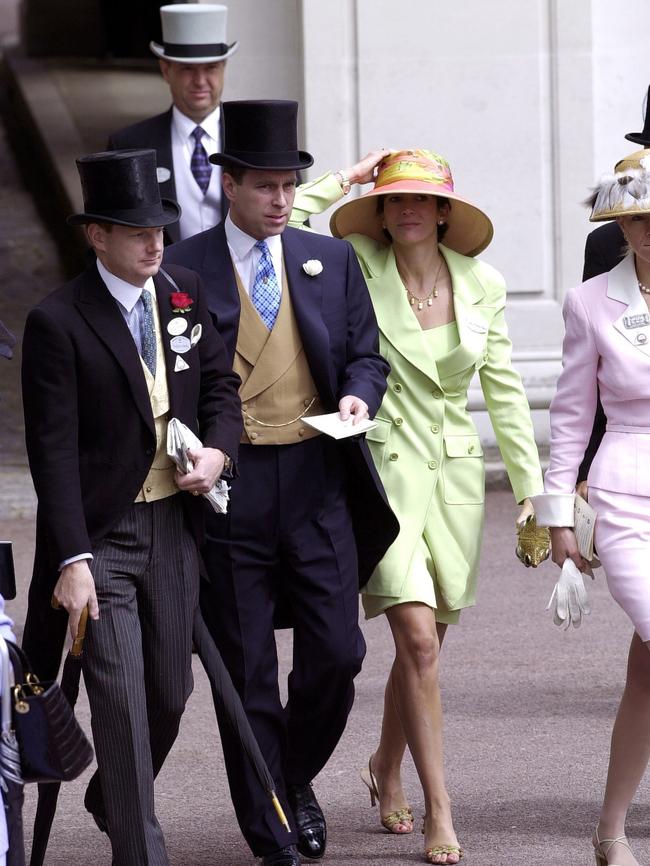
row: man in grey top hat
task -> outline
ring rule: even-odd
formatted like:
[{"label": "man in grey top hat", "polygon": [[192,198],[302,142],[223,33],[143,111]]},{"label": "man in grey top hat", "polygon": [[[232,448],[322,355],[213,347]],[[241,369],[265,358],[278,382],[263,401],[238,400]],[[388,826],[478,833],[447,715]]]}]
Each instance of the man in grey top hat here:
[{"label": "man in grey top hat", "polygon": [[227,199],[221,195],[221,169],[209,163],[209,156],[222,149],[223,133],[220,105],[227,59],[237,51],[238,43],[226,44],[227,6],[203,3],[184,3],[161,7],[162,44],[151,42],[151,50],[159,59],[161,72],[170,89],[173,104],[168,111],[125,128],[109,136],[108,149],[135,148],[152,148],[156,150],[161,195],[180,202],[182,210],[181,220],[165,228],[166,242],[176,242],[215,226],[227,213]]}]

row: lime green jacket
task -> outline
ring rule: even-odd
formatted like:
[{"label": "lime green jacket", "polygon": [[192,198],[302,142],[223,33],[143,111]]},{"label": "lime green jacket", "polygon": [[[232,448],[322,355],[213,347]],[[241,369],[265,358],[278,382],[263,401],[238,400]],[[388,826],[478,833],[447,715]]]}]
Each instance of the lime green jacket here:
[{"label": "lime green jacket", "polygon": [[[425,337],[409,305],[397,268],[392,248],[359,234],[345,238],[352,244],[366,279],[380,329],[380,350],[391,365],[387,391],[376,419],[378,426],[366,436],[390,502],[400,522],[401,532],[376,570],[365,591],[374,594],[399,597],[419,540],[425,534],[436,568],[438,586],[450,610],[473,605],[483,523],[484,493],[484,466],[482,446],[467,405],[469,385],[476,371],[516,500],[520,501],[543,490],[543,481],[528,403],[520,377],[511,364],[511,348],[504,313],[507,288],[501,275],[489,265],[439,245],[450,272],[460,345],[436,363]],[[294,212],[297,223],[340,196],[339,184],[327,177],[299,189]],[[430,527],[431,501],[435,497],[445,516]]]}]

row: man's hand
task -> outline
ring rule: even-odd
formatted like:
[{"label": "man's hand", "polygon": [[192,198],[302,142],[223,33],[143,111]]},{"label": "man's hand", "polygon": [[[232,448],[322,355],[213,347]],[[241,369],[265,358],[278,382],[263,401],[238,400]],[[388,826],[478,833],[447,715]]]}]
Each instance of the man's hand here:
[{"label": "man's hand", "polygon": [[344,171],[351,183],[365,184],[374,181],[376,174],[375,170],[381,160],[390,154],[391,150],[382,149],[378,149],[370,152],[357,163]]},{"label": "man's hand", "polygon": [[73,641],[77,636],[79,621],[83,610],[88,604],[89,616],[94,620],[99,620],[99,610],[94,581],[89,565],[89,560],[79,560],[65,566],[61,571],[53,593],[54,596],[60,605],[65,608],[69,615],[69,627]]},{"label": "man's hand", "polygon": [[192,493],[196,495],[208,493],[219,478],[223,470],[225,461],[225,453],[219,449],[205,448],[189,449],[188,454],[194,465],[194,469],[186,474],[176,473],[176,483],[180,490]]},{"label": "man's hand", "polygon": [[576,537],[573,528],[567,527],[550,527],[552,554],[552,559],[558,566],[562,567],[566,558],[571,558],[576,566],[580,571],[589,573],[590,568],[588,563],[581,555],[579,551]]},{"label": "man's hand", "polygon": [[341,420],[345,421],[352,416],[353,419],[352,424],[354,426],[369,417],[368,406],[364,401],[357,397],[350,395],[342,397],[339,403],[339,412]]}]

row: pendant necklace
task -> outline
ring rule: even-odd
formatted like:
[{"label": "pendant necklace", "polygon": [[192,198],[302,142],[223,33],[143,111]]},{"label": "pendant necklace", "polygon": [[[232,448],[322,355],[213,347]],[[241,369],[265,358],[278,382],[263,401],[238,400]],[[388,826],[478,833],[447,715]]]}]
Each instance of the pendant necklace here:
[{"label": "pendant necklace", "polygon": [[433,306],[433,299],[438,297],[437,281],[442,267],[443,261],[442,256],[435,276],[433,286],[429,294],[424,297],[420,297],[413,294],[404,283],[404,286],[409,302],[412,307],[417,303],[417,310],[422,311],[425,301],[428,307]]}]

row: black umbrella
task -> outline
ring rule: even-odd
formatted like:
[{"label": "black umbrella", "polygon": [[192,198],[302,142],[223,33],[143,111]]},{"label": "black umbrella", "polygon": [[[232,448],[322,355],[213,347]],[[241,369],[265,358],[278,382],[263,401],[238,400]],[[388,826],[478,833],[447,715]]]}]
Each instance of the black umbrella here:
[{"label": "black umbrella", "polygon": [[219,704],[233,731],[237,736],[262,786],[271,800],[282,825],[290,832],[289,824],[276,794],[274,781],[264,759],[241,702],[241,699],[233,684],[230,676],[199,609],[197,608],[194,621],[193,636],[195,647],[212,685],[214,698]]},{"label": "black umbrella", "polygon": [[[57,804],[60,786],[61,782],[50,782],[38,784],[38,799],[34,825],[32,846],[30,858],[30,866],[42,866],[45,856]],[[60,686],[62,691],[73,709],[78,698],[81,672],[81,662],[88,615],[87,606],[82,612],[76,636],[68,653],[64,664]],[[53,599],[52,604],[55,609],[59,607],[58,601]]]}]

